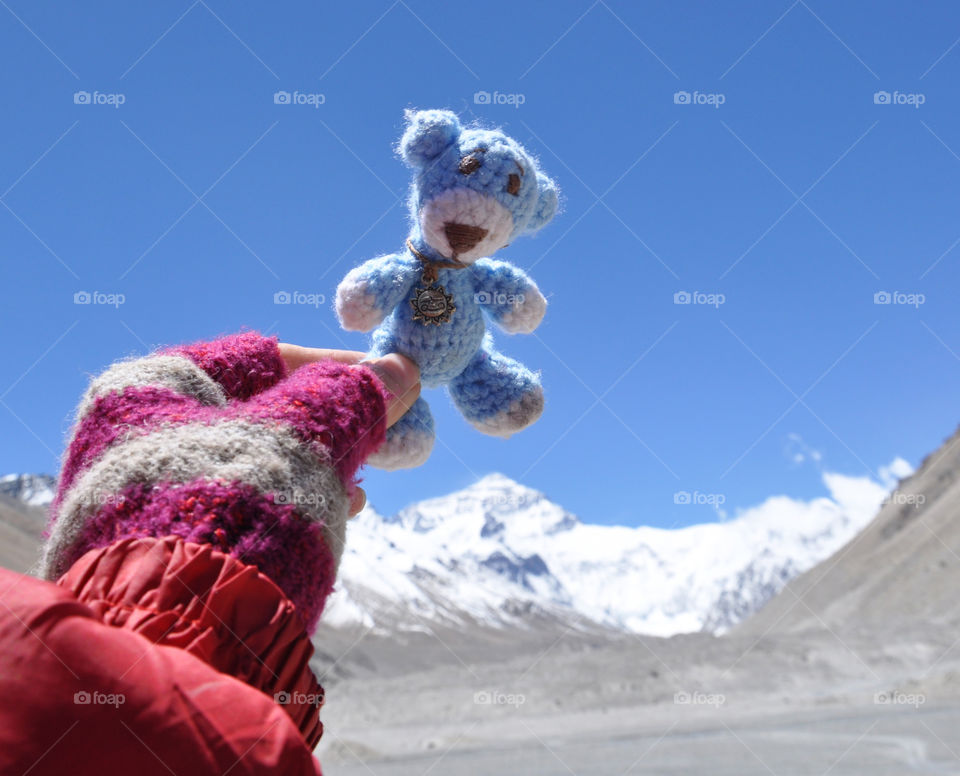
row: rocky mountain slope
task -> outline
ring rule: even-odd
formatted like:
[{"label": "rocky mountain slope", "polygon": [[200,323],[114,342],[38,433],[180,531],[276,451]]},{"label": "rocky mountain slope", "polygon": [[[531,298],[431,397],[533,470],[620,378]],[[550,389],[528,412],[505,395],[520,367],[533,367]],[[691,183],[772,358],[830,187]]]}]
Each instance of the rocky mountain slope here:
[{"label": "rocky mountain slope", "polygon": [[960,624],[960,597],[957,592],[960,581],[960,433],[959,429],[885,500],[880,512],[864,531],[832,557],[790,582],[785,591],[742,627],[748,633],[789,632],[827,627],[837,631],[853,629],[887,632],[930,625],[954,628]]},{"label": "rocky mountain slope", "polygon": [[54,478],[48,475],[40,474],[11,474],[0,477],[0,494],[28,506],[39,507],[45,507],[54,499],[56,483]]}]

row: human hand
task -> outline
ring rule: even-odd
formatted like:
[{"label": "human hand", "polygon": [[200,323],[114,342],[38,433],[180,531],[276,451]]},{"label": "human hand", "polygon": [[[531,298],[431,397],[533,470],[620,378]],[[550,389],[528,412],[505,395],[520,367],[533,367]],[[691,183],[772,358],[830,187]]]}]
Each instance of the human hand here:
[{"label": "human hand", "polygon": [[[366,354],[361,352],[307,347],[286,343],[279,343],[279,351],[289,373],[307,364],[319,361],[334,361],[345,364],[367,366],[375,372],[390,395],[387,405],[387,428],[397,422],[416,400],[419,396],[421,388],[419,369],[413,361],[399,354],[389,354],[376,359],[365,360]],[[366,495],[363,489],[357,488],[351,500],[349,513],[352,517],[362,510],[366,502]]]}]

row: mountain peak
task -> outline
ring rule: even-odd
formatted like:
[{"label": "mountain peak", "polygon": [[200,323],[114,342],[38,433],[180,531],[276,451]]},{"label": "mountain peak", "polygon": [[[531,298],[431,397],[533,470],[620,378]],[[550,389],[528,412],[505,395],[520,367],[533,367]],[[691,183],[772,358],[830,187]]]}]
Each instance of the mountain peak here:
[{"label": "mountain peak", "polygon": [[481,478],[476,482],[459,492],[461,494],[469,494],[483,501],[487,508],[507,507],[513,511],[520,509],[540,501],[548,501],[543,493],[523,485],[500,473],[490,473]]},{"label": "mountain peak", "polygon": [[496,472],[492,472],[482,477],[466,489],[482,488],[489,489],[532,490],[503,474]]},{"label": "mountain peak", "polygon": [[448,531],[461,531],[485,537],[494,536],[504,528],[504,521],[513,529],[525,534],[545,534],[571,527],[579,522],[575,517],[551,502],[540,492],[525,486],[500,473],[490,473],[463,489],[445,496],[428,499],[408,506],[386,521],[420,533],[428,533],[443,527]]}]

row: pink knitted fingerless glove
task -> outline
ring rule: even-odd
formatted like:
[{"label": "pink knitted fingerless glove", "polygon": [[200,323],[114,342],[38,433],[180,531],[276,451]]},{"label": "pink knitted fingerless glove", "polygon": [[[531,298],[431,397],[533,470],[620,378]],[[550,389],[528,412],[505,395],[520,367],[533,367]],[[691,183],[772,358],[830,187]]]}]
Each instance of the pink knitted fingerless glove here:
[{"label": "pink knitted fingerless glove", "polygon": [[387,394],[370,368],[326,361],[305,365],[288,376],[275,339],[246,332],[212,342],[167,349],[147,357],[119,362],[94,379],[80,404],[53,506],[43,562],[45,576],[55,580],[86,552],[131,537],[177,536],[187,541],[209,545],[258,568],[278,585],[296,606],[305,625],[312,631],[332,588],[343,549],[345,524],[357,469],[384,440]]}]

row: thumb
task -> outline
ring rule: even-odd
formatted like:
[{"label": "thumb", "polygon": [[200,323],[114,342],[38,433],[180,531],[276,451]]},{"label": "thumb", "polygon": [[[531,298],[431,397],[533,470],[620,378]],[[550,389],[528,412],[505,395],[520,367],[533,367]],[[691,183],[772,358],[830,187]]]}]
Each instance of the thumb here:
[{"label": "thumb", "polygon": [[414,361],[395,353],[359,362],[371,369],[381,381],[388,394],[387,401],[387,417],[386,422],[388,427],[397,422],[419,397],[421,389],[419,370]]}]

